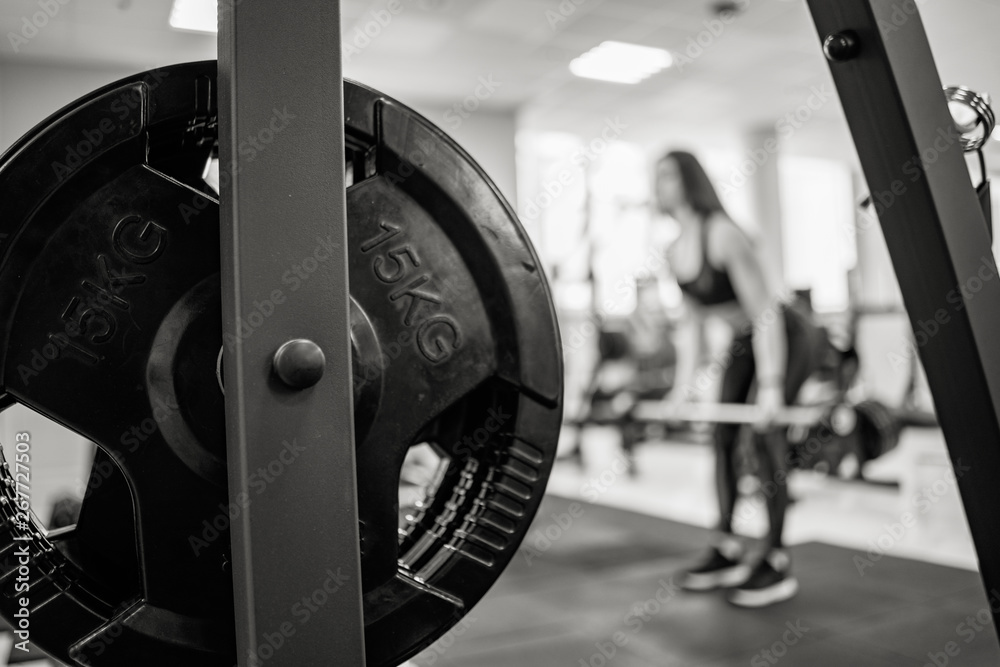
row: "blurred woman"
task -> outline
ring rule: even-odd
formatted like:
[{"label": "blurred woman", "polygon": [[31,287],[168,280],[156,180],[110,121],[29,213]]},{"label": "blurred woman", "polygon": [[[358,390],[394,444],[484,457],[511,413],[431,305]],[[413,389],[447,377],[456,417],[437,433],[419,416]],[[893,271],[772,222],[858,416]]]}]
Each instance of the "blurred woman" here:
[{"label": "blurred woman", "polygon": [[700,321],[710,315],[726,320],[734,331],[729,353],[722,358],[724,371],[719,402],[755,402],[762,417],[753,427],[758,470],[766,498],[769,523],[765,554],[759,561],[750,564],[745,543],[733,533],[732,522],[737,496],[737,472],[734,465],[738,424],[717,424],[714,429],[716,486],[720,514],[719,531],[703,561],[683,574],[682,586],[690,591],[730,587],[729,601],[742,606],[763,606],[793,597],[799,586],[790,569],[790,559],[781,539],[787,505],[788,445],[784,430],[771,424],[782,407],[795,401],[798,390],[817,366],[818,332],[803,316],[780,300],[769,284],[750,238],[728,217],[706,173],[693,154],[678,151],[668,153],[656,165],[655,195],[659,211],[674,218],[681,232],[667,251],[669,263],[683,294],[690,317],[678,330],[678,366],[669,401],[689,401],[698,393],[697,367],[701,344]]}]

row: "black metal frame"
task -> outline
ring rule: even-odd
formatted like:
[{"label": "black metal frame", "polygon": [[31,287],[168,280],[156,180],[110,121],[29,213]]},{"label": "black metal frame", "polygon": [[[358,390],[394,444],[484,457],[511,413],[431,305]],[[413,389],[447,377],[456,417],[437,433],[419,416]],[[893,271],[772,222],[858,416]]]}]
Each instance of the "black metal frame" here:
[{"label": "black metal frame", "polygon": [[[268,485],[232,525],[233,568],[236,596],[237,643],[240,665],[267,663],[271,667],[330,664],[365,665],[351,373],[344,162],[344,135],[339,0],[298,0],[294,3],[224,0],[219,3],[219,86],[223,318],[225,339],[238,341],[225,355],[225,371],[230,499],[243,507],[254,473],[279,459],[285,463],[279,476],[263,476]],[[325,375],[315,386],[298,391],[282,383],[272,370],[272,359],[281,344],[300,337],[316,342],[326,355]],[[273,298],[273,315],[249,335],[239,324],[259,303]],[[301,265],[309,277],[289,287],[282,274]],[[281,301],[270,295],[282,288]]]},{"label": "black metal frame", "polygon": [[[969,174],[916,3],[893,0],[808,0],[833,75],[879,217],[935,403],[978,554],[981,576],[988,592],[1000,588],[1000,516],[996,486],[1000,473],[1000,376],[1000,288],[988,227]],[[992,605],[995,625],[1000,629],[1000,607]]]}]

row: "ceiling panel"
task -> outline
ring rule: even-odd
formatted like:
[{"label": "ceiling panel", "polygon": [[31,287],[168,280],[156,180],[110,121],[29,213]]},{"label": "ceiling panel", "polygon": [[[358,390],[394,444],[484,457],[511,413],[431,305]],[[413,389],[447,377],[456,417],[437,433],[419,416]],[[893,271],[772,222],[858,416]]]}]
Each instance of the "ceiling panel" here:
[{"label": "ceiling panel", "polygon": [[512,43],[521,42],[536,44],[546,42],[553,32],[545,15],[546,10],[551,8],[552,4],[529,0],[486,0],[478,3],[470,2],[471,7],[464,20],[464,27],[477,32],[502,35],[509,38]]},{"label": "ceiling panel", "polygon": [[[348,74],[415,104],[449,105],[469,94],[479,76],[493,75],[503,83],[482,106],[500,109],[520,108],[526,125],[584,132],[608,115],[625,113],[650,125],[633,133],[652,136],[662,124],[688,127],[692,136],[715,135],[721,122],[729,135],[775,120],[804,102],[812,87],[830,80],[804,0],[754,0],[720,32],[713,21],[712,0],[585,0],[578,6],[571,0],[400,0],[404,10],[345,68]],[[174,31],[168,28],[169,0],[71,0],[27,43],[15,49],[9,38],[0,40],[0,60],[10,63],[54,62],[74,67],[97,66],[138,70],[162,64],[215,57],[215,37]],[[943,79],[1000,95],[1000,42],[995,33],[1000,23],[1000,3],[993,0],[953,0],[919,3]],[[703,54],[631,88],[574,78],[567,70],[570,60],[603,40],[615,38],[663,47],[680,55],[700,38]],[[0,35],[17,34],[39,9],[38,0],[0,0]],[[387,0],[342,0],[345,33],[349,35],[385,5]],[[802,133],[819,132],[825,121],[842,122],[838,103],[823,105]],[[552,26],[545,12],[560,12],[567,19]]]},{"label": "ceiling panel", "polygon": [[566,30],[581,36],[585,36],[592,39],[595,45],[609,39],[620,39],[624,33],[635,31],[636,22],[630,20],[595,14],[589,14],[581,17],[570,26]]}]

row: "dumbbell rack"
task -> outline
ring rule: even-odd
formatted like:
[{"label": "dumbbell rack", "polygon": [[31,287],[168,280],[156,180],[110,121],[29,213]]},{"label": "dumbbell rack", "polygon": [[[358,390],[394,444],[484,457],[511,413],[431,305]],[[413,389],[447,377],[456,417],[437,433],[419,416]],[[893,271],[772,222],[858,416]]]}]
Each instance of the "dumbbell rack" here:
[{"label": "dumbbell rack", "polygon": [[[301,289],[291,294],[273,323],[239,342],[225,364],[230,494],[233,503],[246,491],[249,474],[271,460],[284,440],[306,443],[305,464],[289,467],[232,526],[239,656],[243,666],[267,633],[280,632],[291,605],[321,585],[330,570],[340,573],[342,584],[309,624],[300,627],[266,663],[271,667],[329,664],[364,665],[364,656],[353,436],[343,162],[343,120],[339,1],[303,0],[293,3],[220,0],[219,45],[220,124],[222,205],[224,332],[237,336],[240,317],[274,285],[274,266],[285,268],[309,256],[318,238],[332,235],[344,251],[322,264]],[[943,150],[933,147],[952,122],[916,5],[888,0],[808,0],[821,40],[838,34],[826,51],[871,191],[893,193],[894,204],[881,211],[880,219],[913,328],[947,314],[948,320],[919,349],[953,462],[970,468],[957,479],[988,591],[1000,586],[1000,524],[994,480],[1000,479],[1000,358],[1000,280],[979,279],[977,291],[956,303],[947,299],[957,287],[996,270],[987,227],[957,143]],[[324,380],[304,393],[271,380],[271,357],[280,345],[297,337],[314,340],[327,356]],[[251,158],[237,150],[242,137],[267,126],[277,107],[296,116],[275,143]],[[924,150],[937,152],[915,182],[900,170]]]},{"label": "dumbbell rack", "polygon": [[[268,667],[332,664],[358,666],[365,665],[350,353],[342,84],[339,0],[298,0],[292,4],[255,0],[219,0],[219,108],[223,313],[224,334],[239,341],[225,359],[226,417],[230,499],[233,504],[250,495],[249,476],[275,459],[286,440],[306,447],[295,466],[288,466],[231,526],[238,656],[241,666],[261,664],[248,656],[265,656]],[[330,236],[339,248],[281,303],[271,322],[247,337],[239,337],[241,319],[278,286],[282,272],[312,255],[320,240]],[[309,339],[325,353],[325,372],[319,384],[302,391],[281,384],[272,373],[272,357],[281,345],[293,339]],[[278,111],[289,119],[278,140],[252,156],[239,149],[242,140],[267,128]],[[305,624],[291,622],[290,607],[324,587],[333,572],[336,592],[324,591],[324,602]],[[259,652],[264,641],[282,644],[279,650]]]}]

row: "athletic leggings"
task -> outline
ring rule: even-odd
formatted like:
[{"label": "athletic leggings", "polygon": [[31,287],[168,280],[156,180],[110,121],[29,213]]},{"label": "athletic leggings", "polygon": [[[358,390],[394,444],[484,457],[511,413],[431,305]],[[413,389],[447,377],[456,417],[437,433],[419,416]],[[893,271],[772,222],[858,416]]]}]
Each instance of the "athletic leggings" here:
[{"label": "athletic leggings", "polygon": [[[776,427],[764,433],[755,433],[753,438],[758,461],[758,472],[764,489],[769,519],[768,543],[770,548],[781,548],[785,513],[788,505],[787,477],[788,463],[786,456],[788,448],[786,427]],[[792,405],[802,385],[819,364],[819,330],[794,308],[784,308],[783,313],[788,342],[784,392],[785,405]],[[735,466],[735,454],[739,425],[716,424],[714,438],[716,453],[716,482],[720,512],[720,531],[732,533],[732,520],[737,498],[737,482]],[[751,334],[735,337],[730,348],[733,360],[723,376],[720,401],[728,403],[745,403],[751,398],[755,384],[755,366]]]}]

